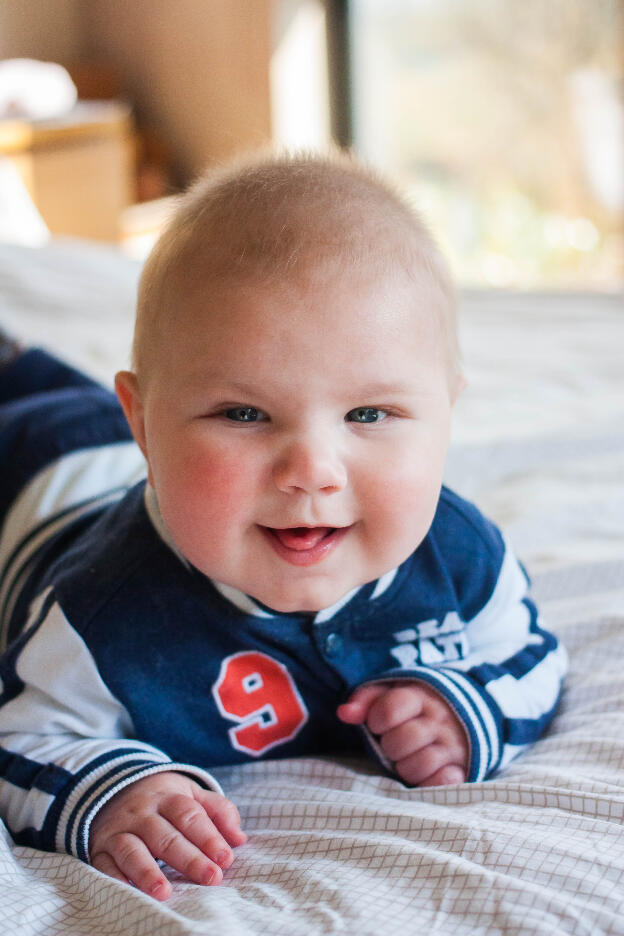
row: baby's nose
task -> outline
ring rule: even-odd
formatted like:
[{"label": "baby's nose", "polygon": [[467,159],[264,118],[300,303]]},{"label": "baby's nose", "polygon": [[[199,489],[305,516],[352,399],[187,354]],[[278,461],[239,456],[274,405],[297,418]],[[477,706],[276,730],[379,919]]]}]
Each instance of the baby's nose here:
[{"label": "baby's nose", "polygon": [[273,481],[279,489],[286,492],[302,491],[308,493],[320,492],[331,493],[342,490],[347,484],[347,472],[343,461],[337,449],[324,439],[307,436],[291,440],[283,449],[273,467]]}]

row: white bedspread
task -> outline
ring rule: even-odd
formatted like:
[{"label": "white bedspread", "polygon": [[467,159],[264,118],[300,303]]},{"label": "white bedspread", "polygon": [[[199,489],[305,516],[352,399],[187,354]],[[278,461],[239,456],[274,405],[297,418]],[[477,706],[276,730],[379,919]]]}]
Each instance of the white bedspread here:
[{"label": "white bedspread", "polygon": [[[220,888],[200,888],[175,878],[173,897],[162,905],[68,857],[14,847],[6,833],[0,839],[0,932],[22,936],[117,936],[219,934],[410,934],[624,934],[624,368],[624,310],[618,296],[566,296],[466,295],[461,326],[470,386],[460,403],[447,479],[502,525],[531,571],[544,616],[568,647],[572,664],[560,710],[546,737],[493,781],[441,789],[409,789],[360,762],[311,759],[260,762],[218,771],[219,779],[239,807],[249,839]],[[0,324],[63,353],[109,382],[115,368],[126,364],[136,266],[110,252],[63,243],[39,250],[0,247]]]}]

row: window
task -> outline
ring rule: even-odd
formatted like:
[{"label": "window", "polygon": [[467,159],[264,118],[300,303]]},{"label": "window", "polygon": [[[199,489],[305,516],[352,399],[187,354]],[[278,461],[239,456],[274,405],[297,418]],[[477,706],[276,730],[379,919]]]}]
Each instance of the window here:
[{"label": "window", "polygon": [[623,282],[624,229],[623,0],[353,0],[348,5],[352,133],[356,152],[394,177],[426,217],[462,284],[527,288],[613,289]]}]

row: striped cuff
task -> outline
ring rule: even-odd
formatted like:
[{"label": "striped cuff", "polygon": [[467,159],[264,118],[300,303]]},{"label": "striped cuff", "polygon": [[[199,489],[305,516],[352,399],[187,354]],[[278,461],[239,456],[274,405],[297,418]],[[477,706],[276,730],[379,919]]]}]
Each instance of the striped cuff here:
[{"label": "striped cuff", "polygon": [[140,749],[130,751],[126,748],[99,759],[86,766],[78,776],[70,794],[62,805],[56,828],[55,851],[68,853],[85,862],[89,862],[88,845],[90,825],[98,811],[117,793],[127,786],[149,775],[169,771],[186,774],[205,788],[219,793],[223,792],[218,782],[206,771],[192,765],[176,763],[166,760],[164,756],[158,761],[153,752]]},{"label": "striped cuff", "polygon": [[[447,668],[415,668],[408,670],[402,669],[395,672],[388,672],[380,679],[372,680],[362,685],[373,685],[382,682],[417,681],[424,682],[441,695],[454,710],[466,730],[470,748],[470,759],[467,782],[482,781],[492,774],[499,764],[502,756],[502,715],[494,701],[487,696],[481,688],[460,672]],[[395,774],[393,766],[388,760],[375,737],[364,727],[367,739],[384,766]]]}]

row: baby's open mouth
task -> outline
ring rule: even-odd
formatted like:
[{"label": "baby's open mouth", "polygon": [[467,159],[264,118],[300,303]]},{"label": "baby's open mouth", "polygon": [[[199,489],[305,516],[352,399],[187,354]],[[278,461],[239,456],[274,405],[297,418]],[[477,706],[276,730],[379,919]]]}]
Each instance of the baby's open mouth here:
[{"label": "baby's open mouth", "polygon": [[333,527],[297,527],[283,529],[269,528],[271,533],[287,548],[299,551],[313,548],[334,531]]},{"label": "baby's open mouth", "polygon": [[307,527],[274,528],[261,526],[260,528],[277,554],[293,565],[302,566],[312,565],[320,562],[327,557],[345,536],[350,527],[331,527],[327,526]]}]

